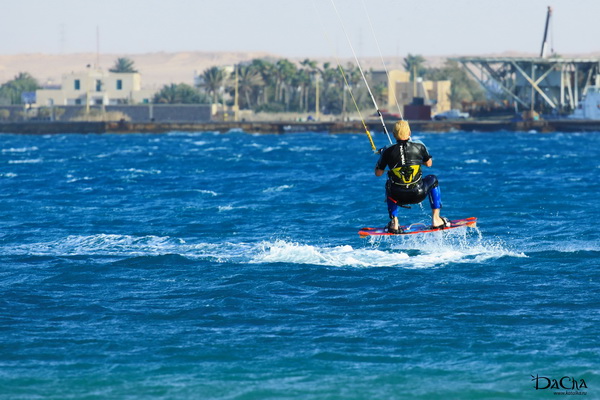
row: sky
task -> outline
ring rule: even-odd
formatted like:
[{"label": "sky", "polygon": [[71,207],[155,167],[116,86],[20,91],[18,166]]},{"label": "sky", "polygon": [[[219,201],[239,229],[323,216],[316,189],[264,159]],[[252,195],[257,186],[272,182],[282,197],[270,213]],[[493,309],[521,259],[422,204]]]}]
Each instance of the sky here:
[{"label": "sky", "polygon": [[548,5],[554,8],[548,35],[550,44],[557,54],[575,54],[600,52],[600,0],[285,0],[1,0],[3,21],[0,25],[0,55],[31,53],[59,54],[76,53],[135,54],[159,52],[264,52],[283,57],[352,57],[403,56],[407,54],[434,55],[477,55],[509,52],[540,53]]}]

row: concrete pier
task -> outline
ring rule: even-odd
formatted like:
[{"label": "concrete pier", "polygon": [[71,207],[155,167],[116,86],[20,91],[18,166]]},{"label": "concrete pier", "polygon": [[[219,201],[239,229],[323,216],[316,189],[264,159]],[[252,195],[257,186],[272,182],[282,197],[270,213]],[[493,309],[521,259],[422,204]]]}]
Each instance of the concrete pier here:
[{"label": "concrete pier", "polygon": [[[353,133],[364,133],[364,127],[361,121],[341,122],[226,122],[215,122],[193,123],[179,122],[159,123],[151,122],[122,122],[22,122],[0,123],[0,133],[27,134],[60,134],[79,133],[88,134],[117,133],[121,134],[134,133],[161,133],[177,131],[190,132],[215,132],[224,133],[234,131],[241,131],[250,133],[281,134],[296,132]],[[571,132],[600,132],[600,121],[576,120],[564,120],[514,121],[492,120],[431,121],[410,121],[412,130],[416,132],[447,132],[458,131],[481,132],[504,131]],[[365,124],[371,132],[382,132],[382,127],[379,121],[370,121]],[[386,122],[390,133],[395,121]]]}]

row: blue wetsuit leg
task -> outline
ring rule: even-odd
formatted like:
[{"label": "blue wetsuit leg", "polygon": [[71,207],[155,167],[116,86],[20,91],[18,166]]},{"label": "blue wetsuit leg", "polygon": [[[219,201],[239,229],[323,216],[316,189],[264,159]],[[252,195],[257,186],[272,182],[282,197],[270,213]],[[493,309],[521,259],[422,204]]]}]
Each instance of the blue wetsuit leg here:
[{"label": "blue wetsuit leg", "polygon": [[398,217],[398,211],[399,207],[397,203],[389,197],[386,197],[387,207],[388,205],[388,211],[390,219],[394,217]]},{"label": "blue wetsuit leg", "polygon": [[441,195],[440,186],[439,188],[437,177],[434,175],[429,175],[423,178],[423,182],[429,197],[429,201],[431,209],[440,209],[442,206]]},{"label": "blue wetsuit leg", "polygon": [[386,183],[386,200],[388,211],[388,212],[390,219],[394,217],[398,217],[398,211],[399,207],[397,201],[394,200],[390,191],[390,185],[389,181],[387,182]]}]

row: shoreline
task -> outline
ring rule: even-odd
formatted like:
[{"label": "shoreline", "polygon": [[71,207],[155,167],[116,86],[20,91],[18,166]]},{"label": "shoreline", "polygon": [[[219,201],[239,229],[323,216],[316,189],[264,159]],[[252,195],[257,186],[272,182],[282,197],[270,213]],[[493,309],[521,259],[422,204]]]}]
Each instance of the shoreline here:
[{"label": "shoreline", "polygon": [[[165,123],[145,122],[45,122],[16,122],[0,123],[0,133],[7,134],[118,134],[145,133],[163,133],[175,131],[196,132],[214,132],[225,133],[235,131],[241,131],[249,133],[274,134],[282,134],[296,132],[354,133],[364,133],[365,128],[362,122],[358,121],[342,122],[342,121],[324,122],[269,121],[215,122],[194,123],[182,122],[171,122]],[[409,121],[413,131],[444,132],[464,131],[471,132],[488,132],[499,131],[522,132],[536,131],[541,133],[562,132],[600,132],[600,121],[594,120],[561,120],[519,121],[493,120],[419,121]],[[372,120],[365,122],[368,130],[372,132],[382,132],[381,122]],[[389,131],[395,121],[386,121]]]}]

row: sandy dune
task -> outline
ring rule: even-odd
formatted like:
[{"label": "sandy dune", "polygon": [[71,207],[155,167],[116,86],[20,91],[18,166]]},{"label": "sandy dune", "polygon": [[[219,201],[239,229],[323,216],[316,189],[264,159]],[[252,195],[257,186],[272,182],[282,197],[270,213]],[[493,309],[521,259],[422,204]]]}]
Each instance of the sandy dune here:
[{"label": "sandy dune", "polygon": [[[100,54],[99,58],[95,53],[57,54],[32,54],[0,55],[0,84],[12,79],[20,72],[28,72],[42,84],[59,84],[62,74],[85,69],[88,65],[92,67],[97,65],[101,68],[107,69],[113,66],[116,59],[120,57],[127,57],[133,60],[137,69],[142,73],[143,87],[150,89],[158,89],[166,84],[175,83],[193,83],[195,72],[200,73],[211,66],[223,66],[251,60],[255,58],[270,58],[275,59],[283,57],[274,54],[255,52],[222,53],[214,52],[182,52],[174,53],[161,52],[142,54]],[[383,69],[380,57],[360,59],[363,69]],[[402,68],[402,57],[384,57],[387,69]],[[454,57],[462,55],[450,55],[446,56],[425,57],[430,66],[440,66],[447,57]],[[562,55],[566,57],[600,58],[600,53],[584,54]],[[336,60],[323,58],[304,57],[290,61],[300,61],[307,58],[317,61],[321,63],[326,61],[336,65]],[[536,56],[533,54],[508,53],[480,56]],[[348,62],[354,63],[354,59],[343,59],[339,61],[345,66]]]}]

